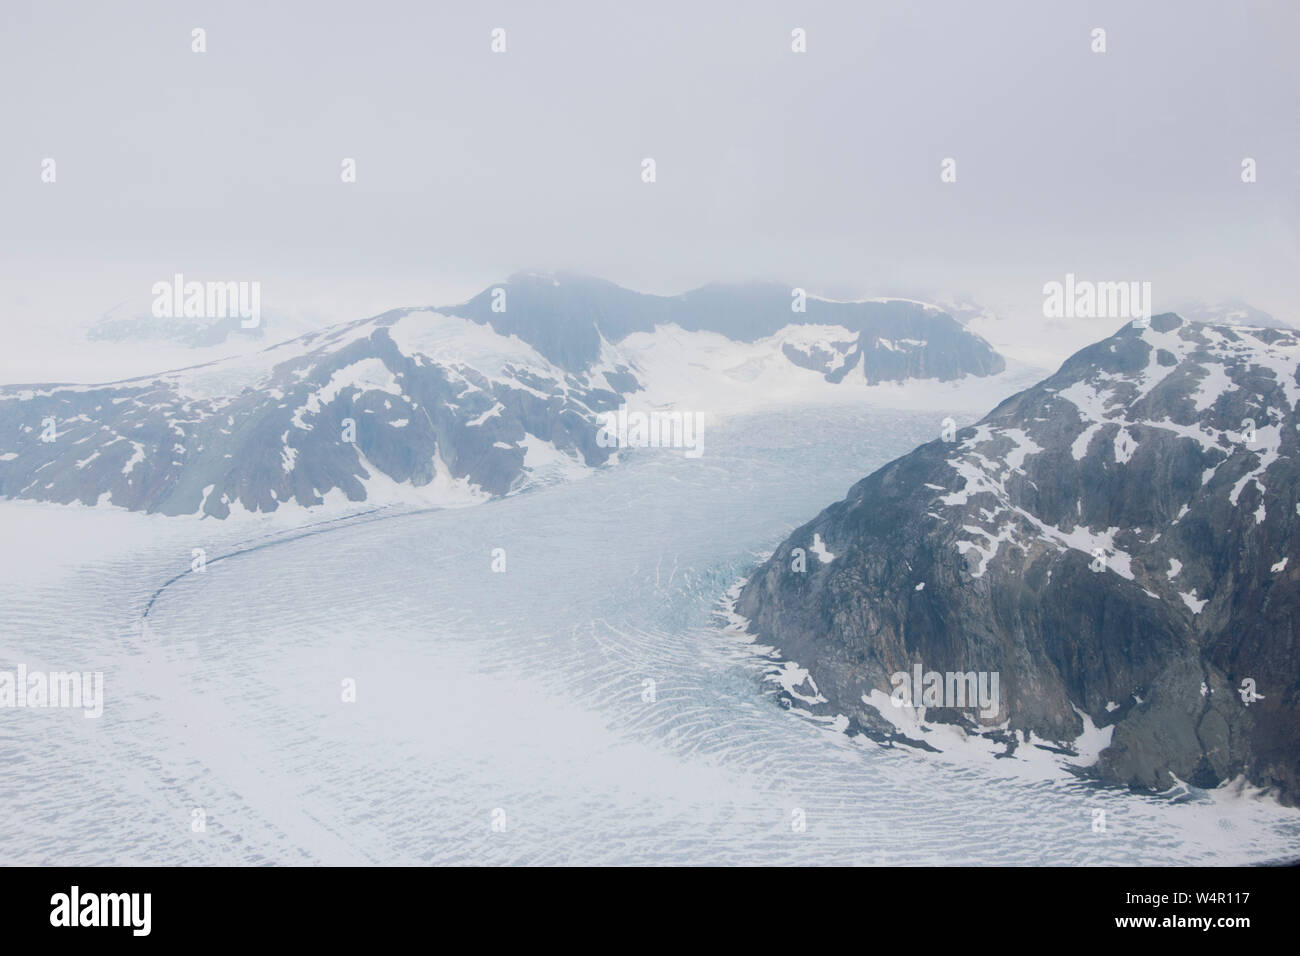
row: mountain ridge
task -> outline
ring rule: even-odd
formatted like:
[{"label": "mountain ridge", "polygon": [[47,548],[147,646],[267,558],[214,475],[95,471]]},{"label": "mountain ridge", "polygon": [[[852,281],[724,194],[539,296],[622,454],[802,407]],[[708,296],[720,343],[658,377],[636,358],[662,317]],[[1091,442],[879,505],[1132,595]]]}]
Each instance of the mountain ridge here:
[{"label": "mountain ridge", "polygon": [[[408,307],[310,332],[260,351],[174,370],[92,385],[43,383],[0,387],[0,495],[66,502],[101,503],[167,514],[200,513],[222,519],[236,510],[273,511],[290,502],[302,507],[408,498],[423,507],[466,504],[600,468],[613,454],[596,442],[600,414],[641,398],[661,378],[654,400],[679,405],[690,393],[678,376],[720,384],[729,395],[751,395],[773,381],[837,389],[855,368],[857,385],[922,377],[949,381],[1001,371],[1005,364],[990,347],[946,316],[912,305],[849,310],[861,331],[806,322],[771,286],[762,291],[767,326],[785,320],[775,336],[739,342],[702,328],[724,292],[715,286],[704,306],[630,292],[600,279],[564,284],[556,279],[531,276],[487,289],[465,305],[439,310]],[[730,300],[732,324],[753,305],[751,298]]]},{"label": "mountain ridge", "polygon": [[[891,692],[890,675],[913,668],[1001,673],[1002,708],[992,721],[949,707],[929,710],[928,719],[1003,742],[1009,755],[1035,737],[1068,746],[1092,726],[1112,735],[1090,772],[1105,782],[1165,790],[1177,779],[1208,787],[1242,776],[1295,802],[1300,777],[1298,661],[1294,636],[1300,628],[1300,538],[1297,415],[1300,335],[1293,331],[1202,325],[1164,313],[1142,331],[1129,326],[1071,356],[1053,376],[1005,400],[975,425],[920,447],[867,477],[783,542],[740,592],[736,607],[757,636],[809,671],[829,709],[845,716],[851,729],[885,742],[901,739],[897,715],[868,701]],[[806,573],[797,573],[794,548],[812,549],[815,540],[831,559],[808,560]],[[1243,680],[1257,685],[1259,699],[1245,703]]]}]

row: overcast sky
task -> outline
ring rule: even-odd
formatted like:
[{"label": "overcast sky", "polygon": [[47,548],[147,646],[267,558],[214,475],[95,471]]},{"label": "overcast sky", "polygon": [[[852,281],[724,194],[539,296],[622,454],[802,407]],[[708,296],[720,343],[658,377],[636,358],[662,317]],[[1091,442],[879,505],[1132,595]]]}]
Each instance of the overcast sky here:
[{"label": "overcast sky", "polygon": [[[1300,2],[938,2],[537,2],[33,2],[0,3],[0,327],[99,312],[178,270],[193,278],[261,280],[269,307],[298,303],[337,312],[454,300],[516,270],[560,268],[595,273],[644,291],[675,292],[715,279],[772,278],[831,294],[968,294],[1016,312],[1037,309],[1043,283],[1069,271],[1103,280],[1152,280],[1156,307],[1181,298],[1238,295],[1293,322],[1300,321],[1300,64]],[[1241,183],[1241,158],[1257,159],[1258,183]],[[957,183],[939,182],[944,157],[957,159]],[[357,183],[340,182],[342,158],[356,158]],[[57,183],[39,181],[44,157],[57,160]],[[1107,30],[1107,53],[1090,51],[1092,28]],[[191,53],[192,28],[206,29],[207,53]],[[507,52],[490,52],[492,28],[505,28]],[[807,53],[791,52],[793,28],[807,30]],[[657,182],[641,182],[641,160],[655,158]]]}]

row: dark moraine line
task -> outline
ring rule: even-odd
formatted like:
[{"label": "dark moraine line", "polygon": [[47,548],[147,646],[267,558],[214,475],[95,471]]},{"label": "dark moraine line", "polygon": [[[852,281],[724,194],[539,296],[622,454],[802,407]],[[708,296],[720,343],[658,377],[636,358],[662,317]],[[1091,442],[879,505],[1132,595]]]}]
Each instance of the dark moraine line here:
[{"label": "dark moraine line", "polygon": [[[335,530],[340,523],[361,523],[357,519],[383,511],[383,508],[378,508],[338,518],[330,519],[301,532],[260,544],[248,546],[213,558],[205,562],[205,567],[233,557],[266,549]],[[158,597],[169,587],[177,581],[189,574],[194,573],[192,568],[176,575],[166,581],[152,594],[142,615],[142,619],[147,619]],[[418,514],[442,509],[432,508],[386,515],[370,519],[374,521],[404,515]]]},{"label": "dark moraine line", "polygon": [[[248,546],[206,561],[205,567],[226,559],[296,541],[311,536],[337,530],[334,526],[344,523],[364,523],[445,510],[444,508],[434,507],[401,511],[388,514],[378,514],[386,509],[382,507],[350,515],[332,519],[310,526],[308,530],[261,544]],[[142,615],[142,619],[146,619],[159,596],[170,586],[193,571],[186,570],[165,581],[152,595]],[[544,489],[544,484],[523,489],[509,495],[492,498],[475,507],[487,506],[493,502],[535,493]],[[379,515],[366,522],[356,521],[369,515]]]}]

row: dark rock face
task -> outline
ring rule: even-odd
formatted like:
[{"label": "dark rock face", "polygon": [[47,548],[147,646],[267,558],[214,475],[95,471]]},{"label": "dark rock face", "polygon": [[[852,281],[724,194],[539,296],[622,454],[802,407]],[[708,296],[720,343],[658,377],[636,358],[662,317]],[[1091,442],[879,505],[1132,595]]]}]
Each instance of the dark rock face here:
[{"label": "dark rock face", "polygon": [[[948,378],[1001,371],[1002,358],[940,311],[911,303],[828,303],[810,298],[806,314],[792,312],[790,291],[772,286],[710,287],[672,298],[641,295],[597,279],[518,276],[462,305],[438,311],[402,310],[299,337],[252,355],[105,385],[41,385],[0,387],[0,495],[58,502],[107,503],[135,510],[227,517],[236,505],[251,512],[275,511],[286,502],[309,507],[333,500],[444,504],[509,493],[530,484],[606,463],[611,451],[598,445],[599,416],[645,388],[645,373],[616,348],[628,335],[674,324],[688,331],[714,331],[749,342],[792,326],[823,323],[845,328],[845,341],[804,351],[786,342],[785,357],[836,382],[854,368],[869,381],[915,377]],[[54,441],[41,440],[52,421]]]},{"label": "dark rock face", "polygon": [[[1128,327],[1071,357],[1054,376],[1002,403],[977,425],[921,447],[872,474],[784,542],[743,588],[737,607],[755,633],[809,670],[830,708],[848,717],[851,728],[885,740],[897,731],[862,695],[891,691],[890,676],[921,662],[927,670],[999,672],[1001,712],[984,721],[973,711],[931,710],[928,720],[1007,728],[1065,744],[1085,730],[1081,715],[1113,733],[1093,772],[1108,782],[1162,790],[1178,779],[1207,787],[1242,775],[1293,803],[1300,797],[1300,427],[1300,333],[1193,324],[1169,314],[1152,318],[1149,329]],[[1262,696],[1247,703],[1241,687],[1248,678]],[[808,551],[806,573],[795,571],[797,547]]]},{"label": "dark rock face", "polygon": [[[126,508],[171,514],[205,513],[222,519],[236,501],[249,511],[274,511],[284,501],[313,506],[336,488],[351,502],[369,500],[394,482],[452,499],[470,483],[486,494],[506,494],[528,477],[527,446],[530,435],[584,466],[603,464],[610,452],[596,444],[592,414],[617,406],[618,396],[598,373],[578,379],[524,352],[497,356],[487,370],[466,363],[474,357],[470,322],[432,313],[401,310],[288,342],[254,356],[102,386],[11,386],[0,390],[0,431],[7,454],[0,461],[0,494],[66,503],[105,501]],[[43,422],[53,419],[56,440],[42,442]]]}]

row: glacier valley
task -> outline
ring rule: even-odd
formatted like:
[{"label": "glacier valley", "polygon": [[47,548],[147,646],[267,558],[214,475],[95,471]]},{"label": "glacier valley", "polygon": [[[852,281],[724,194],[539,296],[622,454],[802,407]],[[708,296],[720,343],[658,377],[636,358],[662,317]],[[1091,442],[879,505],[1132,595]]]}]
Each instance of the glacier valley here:
[{"label": "glacier valley", "polygon": [[[1068,773],[1070,758],[1028,746],[1011,759],[883,747],[785,707],[799,667],[726,626],[725,597],[793,529],[867,473],[937,435],[944,413],[839,406],[749,413],[712,426],[706,455],[692,459],[673,449],[630,449],[614,468],[470,507],[436,510],[381,508],[268,525],[27,501],[0,501],[7,567],[0,579],[0,659],[43,669],[104,672],[103,717],[50,709],[12,711],[0,725],[0,798],[8,824],[0,864],[121,864],[1236,864],[1300,858],[1300,815],[1241,786],[1146,795],[1093,785]],[[194,548],[205,552],[204,572],[191,571]],[[983,408],[948,413],[965,425]]]}]

